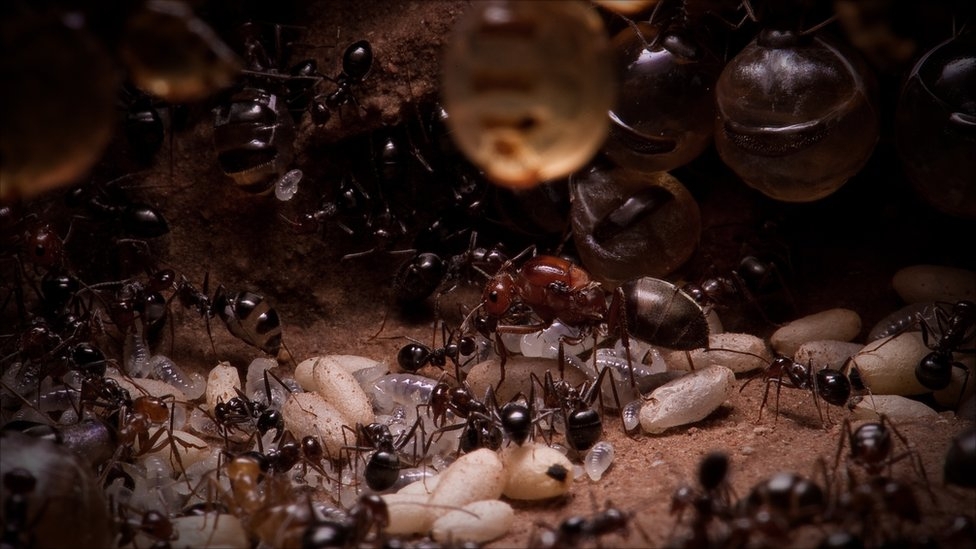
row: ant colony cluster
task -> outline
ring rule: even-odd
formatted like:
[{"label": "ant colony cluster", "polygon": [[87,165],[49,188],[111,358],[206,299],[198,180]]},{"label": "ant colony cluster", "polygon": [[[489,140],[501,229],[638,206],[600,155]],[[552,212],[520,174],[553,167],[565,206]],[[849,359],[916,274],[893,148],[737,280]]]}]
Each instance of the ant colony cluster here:
[{"label": "ant colony cluster", "polygon": [[217,548],[533,547],[971,547],[976,532],[976,260],[962,241],[976,233],[974,11],[956,2],[867,4],[840,0],[496,0],[425,3],[315,2],[280,8],[173,0],[144,2],[111,16],[85,7],[15,1],[4,11],[3,30],[9,87],[0,150],[0,547]]}]

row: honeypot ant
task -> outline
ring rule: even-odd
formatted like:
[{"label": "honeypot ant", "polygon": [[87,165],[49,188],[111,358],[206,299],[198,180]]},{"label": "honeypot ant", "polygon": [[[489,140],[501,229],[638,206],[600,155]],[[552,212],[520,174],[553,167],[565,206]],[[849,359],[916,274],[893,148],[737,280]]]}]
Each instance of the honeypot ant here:
[{"label": "honeypot ant", "polygon": [[[604,289],[584,269],[561,257],[541,255],[530,258],[519,268],[514,268],[514,262],[531,251],[532,247],[506,262],[486,284],[481,303],[468,316],[484,310],[485,315],[474,321],[485,331],[494,332],[501,360],[499,386],[504,381],[507,352],[501,337],[502,333],[527,334],[543,330],[558,319],[564,325],[581,329],[581,334],[573,344],[590,332],[596,340],[599,325],[606,323],[610,333],[619,332],[630,364],[630,336],[651,344],[677,349],[688,350],[707,346],[709,328],[701,306],[677,287],[663,280],[646,277],[627,282],[614,290],[609,307]],[[540,320],[533,325],[498,324],[520,311],[520,307],[527,307]],[[636,386],[633,369],[629,368],[631,385]]]}]

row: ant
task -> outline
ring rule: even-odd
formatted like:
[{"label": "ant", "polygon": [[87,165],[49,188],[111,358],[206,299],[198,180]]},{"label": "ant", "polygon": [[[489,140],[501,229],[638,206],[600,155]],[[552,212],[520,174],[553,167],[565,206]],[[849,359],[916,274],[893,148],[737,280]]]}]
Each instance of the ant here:
[{"label": "ant", "polygon": [[363,451],[373,450],[366,460],[363,476],[368,487],[373,491],[380,492],[387,490],[394,486],[399,478],[402,467],[399,452],[410,440],[414,439],[415,433],[418,426],[423,430],[421,419],[418,417],[411,428],[394,436],[387,425],[382,423],[372,423],[367,425],[357,424],[354,434],[356,438],[356,445],[344,447],[348,450]]},{"label": "ant", "polygon": [[[532,382],[541,386],[543,391],[543,401],[546,408],[558,411],[565,427],[565,439],[568,447],[580,454],[594,446],[601,438],[603,431],[602,414],[593,408],[593,404],[599,397],[602,407],[602,384],[606,375],[611,375],[611,385],[617,409],[621,409],[615,385],[612,381],[612,373],[609,368],[603,368],[594,382],[585,381],[580,386],[574,387],[562,379],[555,381],[550,371],[546,371],[541,382],[533,372],[531,376]],[[559,361],[564,361],[562,346],[560,346]]]},{"label": "ant", "polygon": [[677,515],[675,529],[679,524],[686,509],[692,508],[695,514],[691,524],[691,536],[682,542],[683,547],[703,547],[710,546],[707,527],[713,518],[730,519],[733,511],[733,492],[727,480],[729,465],[728,455],[723,452],[711,452],[702,458],[698,471],[698,489],[686,485],[678,487],[672,495],[671,506],[671,515]]},{"label": "ant", "polygon": [[[841,371],[830,368],[823,368],[813,372],[811,366],[802,364],[782,355],[776,355],[763,371],[761,376],[750,378],[740,388],[740,393],[751,381],[761,378],[765,386],[757,423],[761,421],[762,412],[766,405],[771,384],[776,384],[776,395],[774,407],[774,417],[778,418],[780,390],[784,385],[789,388],[809,390],[825,430],[829,420],[829,408],[826,420],[818,399],[836,406],[853,405],[852,394],[861,392],[865,390],[856,366],[851,366],[850,378]],[[761,358],[757,355],[743,351],[730,351],[749,355]]]},{"label": "ant", "polygon": [[960,368],[964,373],[964,378],[960,392],[961,401],[970,374],[969,369],[960,361],[953,360],[953,353],[976,353],[976,348],[960,349],[963,343],[972,339],[976,332],[976,303],[966,300],[962,300],[955,303],[948,314],[940,307],[935,307],[934,312],[941,336],[935,341],[930,341],[930,336],[934,331],[921,313],[916,314],[921,329],[923,342],[932,352],[921,359],[914,372],[919,382],[927,388],[933,390],[943,389],[950,384],[952,368]]},{"label": "ant", "polygon": [[[547,531],[543,534],[535,534],[530,542],[529,547],[536,549],[567,548],[579,548],[588,540],[596,541],[598,547],[600,538],[614,533],[618,533],[625,538],[629,536],[633,513],[626,512],[616,507],[608,500],[603,510],[596,513],[589,517],[579,516],[572,516],[562,520],[556,528],[540,525]],[[648,537],[641,530],[646,542]]]},{"label": "ant", "polygon": [[386,502],[379,496],[375,494],[363,494],[352,507],[344,517],[318,520],[311,523],[305,530],[302,536],[301,545],[302,549],[321,549],[339,547],[361,547],[369,540],[371,532],[375,530],[378,546],[390,521],[389,514]]},{"label": "ant", "polygon": [[[486,315],[475,320],[482,330],[495,333],[496,346],[501,358],[499,386],[504,381],[507,352],[501,338],[502,333],[528,334],[544,329],[558,319],[564,325],[581,329],[581,334],[574,343],[585,336],[585,332],[592,332],[595,340],[599,325],[606,323],[610,332],[619,331],[630,364],[630,336],[645,342],[671,348],[689,350],[706,346],[709,328],[701,306],[677,287],[665,281],[649,277],[629,281],[615,289],[609,307],[603,288],[584,269],[561,257],[541,255],[530,258],[517,270],[512,263],[534,248],[530,247],[514,258],[506,262],[486,284],[481,303],[469,316],[482,309]],[[540,320],[536,324],[523,325],[498,323],[526,313],[526,308]],[[633,370],[629,367],[631,385],[636,386]]]},{"label": "ant", "polygon": [[325,125],[330,119],[333,111],[337,110],[342,106],[351,102],[364,111],[366,111],[352,92],[352,87],[364,81],[372,66],[374,57],[371,44],[364,39],[351,44],[345,49],[342,59],[342,70],[336,77],[332,78],[322,75],[318,75],[336,84],[336,89],[327,95],[320,95],[315,98],[312,109],[313,120],[319,125]]},{"label": "ant", "polygon": [[321,463],[329,456],[327,450],[315,436],[304,436],[301,441],[297,441],[290,430],[278,431],[275,440],[279,442],[276,447],[268,449],[264,454],[269,470],[279,473],[283,473],[291,470],[300,462],[303,467],[303,476],[309,467],[326,479],[331,478],[326,472]]},{"label": "ant", "polygon": [[205,319],[212,348],[216,354],[209,321],[215,316],[219,316],[231,334],[242,341],[272,356],[277,356],[284,346],[280,319],[277,312],[265,299],[262,295],[248,291],[241,291],[231,296],[227,294],[223,285],[218,286],[212,297],[208,295],[209,272],[205,274],[202,291],[198,290],[183,275],[176,286],[176,296],[184,308],[195,310]]},{"label": "ant", "polygon": [[[436,366],[443,370],[449,359],[455,364],[455,377],[462,380],[461,369],[477,356],[474,356],[478,349],[478,344],[475,338],[470,336],[460,336],[454,341],[455,331],[448,332],[446,324],[441,322],[442,338],[445,342],[444,347],[432,348],[416,341],[406,344],[397,353],[397,363],[404,371],[415,372],[427,365]],[[461,357],[470,357],[464,364],[460,364]]]},{"label": "ant", "polygon": [[737,539],[729,540],[729,546],[746,546],[750,535],[755,531],[771,536],[782,538],[793,528],[823,519],[828,511],[828,499],[823,488],[812,480],[792,472],[779,472],[754,485],[747,496],[737,503],[737,515],[734,521],[732,537]]},{"label": "ant", "polygon": [[[0,535],[0,547],[13,549],[30,547],[34,545],[29,534],[32,528],[28,520],[28,507],[30,496],[37,484],[37,478],[28,470],[21,467],[15,467],[4,473],[2,481],[4,487],[9,493],[4,504],[4,523],[3,531]],[[37,513],[39,518],[42,513]]]},{"label": "ant", "polygon": [[[425,455],[436,438],[440,438],[445,432],[460,430],[458,453],[469,453],[480,448],[499,449],[503,441],[504,433],[488,405],[474,396],[466,383],[462,381],[460,386],[452,387],[442,380],[434,386],[427,404],[428,409],[433,411],[433,421],[437,430],[432,433],[425,445]],[[448,411],[465,421],[445,426]]]},{"label": "ant", "polygon": [[[866,422],[852,430],[850,420],[846,419],[843,425],[842,433],[834,461],[834,470],[837,470],[845,445],[849,445],[850,450],[845,459],[860,467],[871,477],[879,476],[886,468],[890,471],[892,464],[906,458],[911,458],[912,466],[919,477],[928,485],[927,478],[921,458],[905,437],[898,431],[891,420],[882,413],[878,422]],[[893,433],[905,449],[901,453],[895,454]]]},{"label": "ant", "polygon": [[461,285],[468,285],[473,283],[477,275],[489,278],[496,273],[508,259],[498,247],[485,248],[476,246],[477,232],[471,231],[468,247],[463,251],[445,258],[443,255],[429,251],[418,252],[400,265],[394,274],[393,287],[397,302],[404,305],[417,303],[426,299],[436,291],[438,299]]},{"label": "ant", "polygon": [[681,288],[704,307],[709,308],[725,305],[734,298],[753,304],[764,321],[774,324],[760,304],[755,292],[766,289],[774,278],[782,289],[783,288],[790,303],[794,301],[776,264],[771,261],[765,261],[750,255],[742,258],[737,268],[730,271],[729,275],[717,275],[695,283],[686,284]]}]

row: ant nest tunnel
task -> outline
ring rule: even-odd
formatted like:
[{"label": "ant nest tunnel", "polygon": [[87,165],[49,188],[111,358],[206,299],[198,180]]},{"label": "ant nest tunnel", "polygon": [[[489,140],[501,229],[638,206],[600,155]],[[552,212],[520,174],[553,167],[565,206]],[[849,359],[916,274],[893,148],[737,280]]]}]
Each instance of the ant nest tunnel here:
[{"label": "ant nest tunnel", "polygon": [[0,141],[0,469],[3,548],[650,547],[973,547],[976,531],[976,148],[976,52],[971,5],[965,2],[664,0],[247,2],[151,0],[115,4],[12,1],[2,7],[4,92]]}]

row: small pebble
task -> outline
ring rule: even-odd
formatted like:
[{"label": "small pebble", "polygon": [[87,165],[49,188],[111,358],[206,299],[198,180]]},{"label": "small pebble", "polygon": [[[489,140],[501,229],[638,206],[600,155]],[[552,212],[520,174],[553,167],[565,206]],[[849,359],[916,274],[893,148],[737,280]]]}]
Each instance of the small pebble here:
[{"label": "small pebble", "polygon": [[867,388],[876,395],[900,395],[905,396],[923,394],[931,391],[919,383],[915,375],[915,369],[921,359],[931,351],[923,343],[921,332],[906,332],[899,335],[874,341],[865,346],[861,351],[852,357],[852,361],[856,365]]},{"label": "small pebble", "polygon": [[543,444],[532,443],[519,446],[512,445],[503,450],[502,459],[507,477],[503,493],[508,498],[522,500],[538,500],[552,498],[566,494],[572,485],[574,477],[572,462],[562,453]]},{"label": "small pebble", "polygon": [[644,431],[650,434],[660,433],[669,428],[702,420],[713,412],[729,398],[734,386],[734,373],[726,366],[712,365],[661,386],[652,393],[641,408],[640,423]]},{"label": "small pebble", "polygon": [[892,285],[900,297],[907,303],[912,303],[928,301],[941,301],[954,302],[962,300],[976,301],[976,272],[954,267],[933,265],[915,265],[903,268],[895,273],[892,280]]},{"label": "small pebble", "polygon": [[764,368],[772,361],[772,355],[764,340],[751,334],[725,332],[727,333],[710,334],[707,349],[697,349],[690,351],[669,350],[665,352],[665,360],[670,370],[698,370],[714,364],[722,365],[730,369],[735,373],[742,373]]},{"label": "small pebble", "polygon": [[800,318],[788,323],[775,331],[770,338],[770,344],[775,352],[788,357],[793,357],[800,346],[807,341],[827,340],[850,341],[859,335],[862,325],[860,316],[853,310],[841,308],[834,308]]},{"label": "small pebble", "polygon": [[816,371],[825,368],[840,370],[850,357],[856,355],[864,346],[863,344],[844,341],[827,340],[807,341],[800,345],[793,357],[795,362],[805,365],[809,365]]},{"label": "small pebble", "polygon": [[472,543],[481,544],[500,538],[508,533],[514,521],[514,511],[508,503],[498,500],[484,500],[471,503],[458,510],[450,511],[436,519],[431,528],[431,536],[435,541],[443,543],[450,542],[454,544]]},{"label": "small pebble", "polygon": [[855,420],[868,420],[877,421],[881,413],[894,421],[929,418],[933,419],[938,417],[938,413],[928,406],[920,402],[899,395],[875,395],[866,397],[856,405],[850,417]]}]

